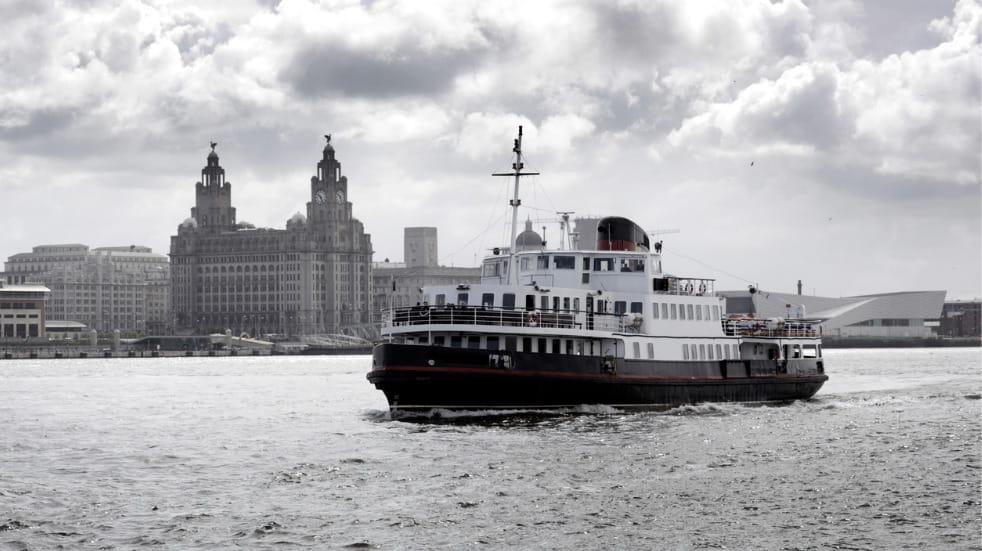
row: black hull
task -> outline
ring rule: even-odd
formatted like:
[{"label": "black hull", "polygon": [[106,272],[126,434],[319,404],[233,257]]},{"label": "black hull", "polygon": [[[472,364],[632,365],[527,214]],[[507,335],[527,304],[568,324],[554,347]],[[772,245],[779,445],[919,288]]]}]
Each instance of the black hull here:
[{"label": "black hull", "polygon": [[807,399],[814,395],[826,380],[821,359],[806,358],[787,361],[763,360],[680,361],[624,360],[610,361],[600,357],[556,354],[543,354],[387,344],[380,344],[373,350],[373,369],[367,376],[369,381],[385,394],[391,410],[444,409],[496,409],[561,408],[595,404],[623,408],[646,408],[710,402],[769,402]]}]

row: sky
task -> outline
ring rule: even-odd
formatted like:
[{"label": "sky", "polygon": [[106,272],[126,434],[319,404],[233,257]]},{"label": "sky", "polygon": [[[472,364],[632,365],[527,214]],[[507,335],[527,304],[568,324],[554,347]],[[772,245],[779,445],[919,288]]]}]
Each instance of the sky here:
[{"label": "sky", "polygon": [[805,293],[834,297],[897,291],[946,290],[948,300],[982,297],[982,137],[982,0],[766,1],[755,0],[427,1],[212,0],[83,0],[52,2],[7,0],[0,4],[0,253],[3,259],[41,244],[144,245],[166,254],[178,227],[189,215],[211,140],[216,142],[240,222],[279,229],[310,200],[310,183],[328,133],[348,181],[353,213],[371,235],[376,260],[402,261],[404,227],[437,226],[443,265],[471,266],[509,238],[511,179],[490,176],[510,169],[517,126],[524,125],[525,169],[542,175],[523,179],[520,212],[552,244],[559,244],[558,212],[629,217],[664,241],[664,269],[679,276],[716,278],[718,289],[758,288],[792,293],[800,279]]}]

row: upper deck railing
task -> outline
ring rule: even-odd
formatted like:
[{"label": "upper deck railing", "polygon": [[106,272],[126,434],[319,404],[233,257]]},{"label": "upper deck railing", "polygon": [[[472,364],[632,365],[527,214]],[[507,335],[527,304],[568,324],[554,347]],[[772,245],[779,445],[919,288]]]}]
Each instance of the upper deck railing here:
[{"label": "upper deck railing", "polygon": [[729,336],[780,337],[815,337],[820,335],[820,330],[816,329],[817,323],[812,321],[802,320],[794,320],[747,318],[728,318],[722,320],[723,332]]},{"label": "upper deck railing", "polygon": [[396,308],[386,311],[383,317],[383,327],[404,327],[422,325],[467,325],[567,329],[579,329],[628,332],[639,332],[641,324],[634,319],[634,314],[589,313],[582,311],[524,310],[493,307],[458,306],[446,305],[444,306],[421,306]]}]

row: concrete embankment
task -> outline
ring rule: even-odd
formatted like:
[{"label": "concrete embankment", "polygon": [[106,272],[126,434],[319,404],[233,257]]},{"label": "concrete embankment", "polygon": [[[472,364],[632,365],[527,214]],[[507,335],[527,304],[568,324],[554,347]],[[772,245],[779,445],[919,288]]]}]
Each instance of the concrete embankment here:
[{"label": "concrete embankment", "polygon": [[826,336],[822,338],[823,348],[911,348],[950,347],[975,347],[982,346],[982,337],[923,338],[903,337],[842,337]]},{"label": "concrete embankment", "polygon": [[316,351],[296,350],[223,349],[213,350],[140,350],[110,349],[87,347],[0,347],[0,360],[35,359],[100,358],[146,358],[169,357],[206,357],[302,355],[322,354],[327,355],[350,355],[370,353],[370,349],[320,349]]}]

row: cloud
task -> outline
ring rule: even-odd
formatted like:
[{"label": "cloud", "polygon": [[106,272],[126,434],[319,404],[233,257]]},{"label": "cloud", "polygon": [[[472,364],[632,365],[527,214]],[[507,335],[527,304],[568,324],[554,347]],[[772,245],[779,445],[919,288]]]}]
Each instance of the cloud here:
[{"label": "cloud", "polygon": [[[311,98],[333,93],[352,97],[385,98],[439,94],[450,90],[456,77],[479,63],[485,54],[486,41],[481,29],[462,4],[446,2],[411,8],[409,4],[397,2],[380,5],[347,5],[323,8],[299,0],[280,3],[277,25],[293,27],[297,34],[292,38],[300,42],[278,77],[303,96]],[[301,14],[305,18],[301,25],[293,17]]]},{"label": "cloud", "polygon": [[[927,241],[940,242],[979,223],[979,16],[979,0],[917,4],[746,0],[694,2],[618,0],[581,2],[354,0],[261,0],[254,2],[136,0],[73,2],[58,6],[14,0],[0,5],[0,29],[5,39],[0,69],[0,200],[21,206],[43,205],[53,185],[71,192],[78,215],[68,224],[48,223],[36,239],[56,240],[88,211],[102,217],[121,198],[159,207],[137,231],[160,250],[188,211],[209,140],[218,141],[242,218],[275,226],[303,207],[325,133],[332,133],[350,183],[356,215],[377,238],[372,243],[383,255],[399,259],[403,225],[441,225],[441,251],[461,251],[456,262],[470,265],[476,250],[501,243],[473,235],[493,225],[511,193],[506,179],[487,176],[508,169],[517,125],[524,125],[527,168],[544,173],[523,186],[523,206],[548,212],[560,209],[629,215],[655,227],[686,227],[681,238],[714,244],[748,214],[765,220],[777,195],[785,198],[780,212],[843,211],[872,212],[864,225],[841,225],[824,240],[859,234],[887,244],[882,254],[909,258],[909,252],[873,232],[877,226],[895,231],[899,220],[916,220]],[[32,232],[16,230],[7,247],[29,249]],[[468,193],[448,213],[443,198]],[[978,243],[975,236],[944,251]],[[9,225],[24,229],[32,224],[23,218]],[[978,259],[977,251],[961,252],[959,258]],[[113,229],[98,227],[110,244]],[[697,197],[701,208],[683,208]]]},{"label": "cloud", "polygon": [[798,147],[803,151],[832,148],[851,132],[848,116],[837,102],[839,73],[835,67],[825,64],[801,64],[783,73],[777,80],[759,82],[743,90],[733,101],[711,105],[705,112],[684,121],[679,128],[670,133],[666,140],[672,145],[678,147],[723,149],[740,154],[764,144],[776,149],[786,146]]},{"label": "cloud", "polygon": [[867,172],[958,185],[978,183],[980,82],[978,68],[982,62],[982,48],[979,44],[980,10],[959,9],[951,20],[936,21],[932,26],[945,32],[947,40],[930,49],[891,55],[878,62],[860,59],[843,66],[825,62],[802,62],[784,71],[777,79],[760,81],[746,88],[731,100],[707,104],[700,112],[687,118],[667,136],[667,144],[694,152],[709,150],[718,155],[745,155],[749,152],[781,152],[812,157],[820,153],[836,156],[832,163]]}]

